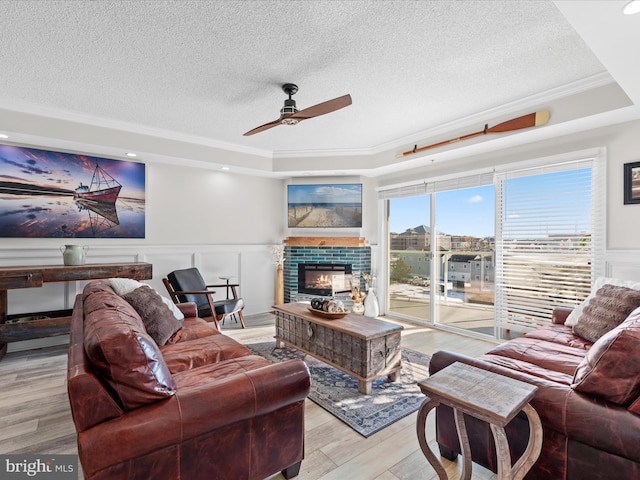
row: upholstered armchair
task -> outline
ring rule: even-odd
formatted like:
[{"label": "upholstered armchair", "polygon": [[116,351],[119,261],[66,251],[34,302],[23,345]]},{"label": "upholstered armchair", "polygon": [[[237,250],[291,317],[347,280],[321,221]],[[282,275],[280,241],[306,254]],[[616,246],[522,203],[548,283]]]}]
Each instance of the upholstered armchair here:
[{"label": "upholstered armchair", "polygon": [[[245,327],[242,311],[245,305],[244,300],[238,296],[237,291],[239,284],[207,284],[198,269],[194,267],[186,269],[177,270],[170,273],[162,280],[171,298],[175,303],[194,302],[197,306],[199,318],[205,318],[212,317],[217,329],[221,330],[219,322],[236,314],[243,328]],[[214,300],[215,291],[211,288],[217,288],[230,290],[232,295],[224,299]]]}]

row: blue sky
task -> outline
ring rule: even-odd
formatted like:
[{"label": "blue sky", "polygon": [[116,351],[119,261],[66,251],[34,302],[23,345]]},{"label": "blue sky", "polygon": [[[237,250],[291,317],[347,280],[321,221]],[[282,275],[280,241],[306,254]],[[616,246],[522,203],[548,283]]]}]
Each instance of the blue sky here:
[{"label": "blue sky", "polygon": [[[527,230],[525,235],[538,234],[588,232],[591,227],[591,168],[582,168],[516,177],[504,181],[504,195],[508,205],[509,213],[505,219],[505,227],[512,226],[519,228],[523,221]],[[493,185],[477,187],[436,193],[436,229],[440,232],[453,235],[469,235],[482,238],[495,235],[495,194]],[[420,225],[430,226],[430,195],[394,199],[390,200],[390,230],[395,234]],[[533,199],[536,213],[528,211]],[[545,212],[553,217],[552,221],[545,217]],[[525,217],[520,218],[521,212]]]},{"label": "blue sky", "polygon": [[[436,213],[437,231],[454,235],[470,235],[478,237],[494,236],[495,213],[494,190],[493,185],[437,193]],[[430,196],[423,196],[394,199],[390,200],[390,231],[396,233],[401,233],[407,229],[422,225],[430,226]]]}]

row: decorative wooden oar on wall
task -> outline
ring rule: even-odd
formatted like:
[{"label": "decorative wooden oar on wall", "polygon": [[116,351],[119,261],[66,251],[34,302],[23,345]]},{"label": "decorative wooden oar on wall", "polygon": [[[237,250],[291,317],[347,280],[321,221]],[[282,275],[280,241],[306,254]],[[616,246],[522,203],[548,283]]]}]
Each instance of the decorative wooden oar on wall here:
[{"label": "decorative wooden oar on wall", "polygon": [[414,146],[412,150],[407,151],[396,154],[398,158],[456,142],[483,135],[490,133],[500,133],[514,131],[546,124],[550,117],[550,113],[547,109],[536,112],[503,122],[490,128],[485,124],[484,130],[452,139],[421,147]]}]

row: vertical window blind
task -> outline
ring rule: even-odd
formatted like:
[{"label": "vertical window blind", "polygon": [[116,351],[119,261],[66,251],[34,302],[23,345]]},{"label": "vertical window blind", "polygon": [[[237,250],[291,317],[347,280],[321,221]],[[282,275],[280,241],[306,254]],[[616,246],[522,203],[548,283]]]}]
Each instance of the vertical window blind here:
[{"label": "vertical window blind", "polygon": [[593,276],[598,273],[599,253],[602,243],[604,219],[599,193],[603,171],[595,158],[561,164],[496,174],[496,280],[495,307],[497,328],[510,329],[516,327],[526,330],[549,323],[552,311],[557,306],[575,307],[589,294]]}]

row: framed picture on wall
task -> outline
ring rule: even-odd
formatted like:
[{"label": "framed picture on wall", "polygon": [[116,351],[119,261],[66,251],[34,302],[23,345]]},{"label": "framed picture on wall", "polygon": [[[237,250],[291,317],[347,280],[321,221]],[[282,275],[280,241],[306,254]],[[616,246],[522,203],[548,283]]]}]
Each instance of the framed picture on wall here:
[{"label": "framed picture on wall", "polygon": [[141,163],[9,145],[0,144],[0,237],[37,238],[145,238],[145,165]]},{"label": "framed picture on wall", "polygon": [[362,227],[362,184],[302,184],[298,185],[288,185],[287,199],[288,205],[288,227],[310,227],[314,228],[327,227]]},{"label": "framed picture on wall", "polygon": [[640,161],[624,164],[624,204],[640,204]]}]

